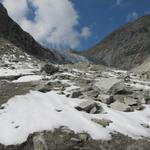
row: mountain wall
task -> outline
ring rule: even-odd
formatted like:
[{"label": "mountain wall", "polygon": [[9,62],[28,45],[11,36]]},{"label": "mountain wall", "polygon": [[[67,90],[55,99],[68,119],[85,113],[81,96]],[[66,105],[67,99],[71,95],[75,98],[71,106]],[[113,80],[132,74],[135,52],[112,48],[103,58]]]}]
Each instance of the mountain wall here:
[{"label": "mountain wall", "polygon": [[103,64],[110,67],[113,67],[121,69],[130,69],[138,66],[144,63],[150,56],[150,15],[146,15],[133,22],[127,24],[116,30],[96,45],[88,50],[81,53],[82,55],[87,57],[90,60],[97,64]]}]

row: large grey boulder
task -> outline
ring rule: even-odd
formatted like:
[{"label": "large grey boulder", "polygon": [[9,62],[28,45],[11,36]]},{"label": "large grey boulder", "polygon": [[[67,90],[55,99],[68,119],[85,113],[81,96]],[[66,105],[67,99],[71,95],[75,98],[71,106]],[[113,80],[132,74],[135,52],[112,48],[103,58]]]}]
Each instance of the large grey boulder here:
[{"label": "large grey boulder", "polygon": [[102,101],[101,102],[109,105],[110,104],[114,101],[112,96],[103,94],[104,95],[99,95],[97,99],[98,101]]},{"label": "large grey boulder", "polygon": [[118,101],[115,102],[110,105],[111,108],[119,111],[123,111],[126,112],[131,111],[130,105],[129,107],[127,104],[122,103]]},{"label": "large grey boulder", "polygon": [[128,87],[125,83],[121,82],[119,82],[115,84],[109,89],[108,93],[113,95],[117,94],[121,94],[125,95],[129,94],[133,94],[132,87]]},{"label": "large grey boulder", "polygon": [[89,100],[84,102],[83,102],[78,106],[75,108],[80,111],[84,111],[88,113],[94,114],[101,113],[103,110],[102,106],[99,105],[101,104],[98,104],[95,102],[91,100],[92,101]]},{"label": "large grey boulder", "polygon": [[78,98],[83,95],[81,91],[73,91],[71,95],[69,96],[72,98]]},{"label": "large grey boulder", "polygon": [[48,150],[48,147],[46,141],[45,141],[43,133],[40,133],[36,135],[33,137],[33,144],[34,150]]},{"label": "large grey boulder", "polygon": [[95,83],[95,86],[101,90],[105,91],[107,93],[111,87],[121,81],[122,80],[118,79],[110,77],[111,78],[102,78],[98,81]]},{"label": "large grey boulder", "polygon": [[137,100],[125,95],[114,95],[113,98],[114,101],[118,101],[122,103],[126,103],[125,104],[130,106],[135,105],[139,104],[138,103],[138,100]]},{"label": "large grey boulder", "polygon": [[124,103],[130,106],[137,105],[138,103],[138,101],[137,100],[130,97],[124,97]]},{"label": "large grey boulder", "polygon": [[45,72],[49,75],[51,75],[59,71],[59,68],[51,64],[46,64],[41,68],[41,72]]}]

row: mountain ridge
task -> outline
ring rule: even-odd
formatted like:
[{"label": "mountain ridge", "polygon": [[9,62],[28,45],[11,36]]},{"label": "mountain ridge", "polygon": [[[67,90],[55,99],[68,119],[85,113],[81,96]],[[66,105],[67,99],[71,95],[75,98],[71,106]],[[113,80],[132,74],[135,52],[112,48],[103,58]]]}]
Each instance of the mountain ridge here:
[{"label": "mountain ridge", "polygon": [[79,53],[82,55],[86,57],[90,60],[97,64],[103,64],[110,67],[113,67],[121,69],[130,69],[138,66],[144,63],[145,59],[150,56],[150,28],[150,15],[146,15],[134,21],[126,24],[121,27],[110,34],[97,44],[93,47],[91,48],[86,51]]},{"label": "mountain ridge", "polygon": [[23,51],[41,60],[45,60],[50,61],[53,63],[64,63],[64,58],[60,56],[59,55],[59,60],[57,54],[55,54],[52,50],[45,48],[36,42],[34,38],[28,33],[22,30],[22,28],[8,16],[8,14],[6,9],[0,2],[0,22],[2,22],[0,25],[0,38],[7,39],[5,40],[9,41],[11,45],[12,44],[16,46]]}]

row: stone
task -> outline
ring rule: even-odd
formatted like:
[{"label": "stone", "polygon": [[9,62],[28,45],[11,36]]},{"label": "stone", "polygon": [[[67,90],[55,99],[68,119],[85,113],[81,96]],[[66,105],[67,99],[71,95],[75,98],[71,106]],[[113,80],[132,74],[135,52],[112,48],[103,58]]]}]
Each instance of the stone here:
[{"label": "stone", "polygon": [[126,86],[127,85],[122,82],[120,82],[115,84],[109,89],[108,93],[114,95],[118,94],[121,95],[121,94],[125,95],[129,94],[133,94],[133,92],[131,88]]},{"label": "stone", "polygon": [[48,148],[43,135],[42,133],[38,134],[33,137],[33,144],[34,150],[48,150]]},{"label": "stone", "polygon": [[46,84],[43,88],[39,89],[40,92],[45,93],[49,92],[53,89],[49,86],[47,85]]},{"label": "stone", "polygon": [[139,111],[144,109],[145,107],[141,104],[136,105],[131,107],[135,110],[138,110]]},{"label": "stone", "polygon": [[106,95],[99,95],[97,99],[103,103],[108,104],[108,105],[112,103],[113,101],[113,100],[112,96]]},{"label": "stone", "polygon": [[71,95],[69,96],[72,98],[78,98],[83,95],[81,91],[73,91]]},{"label": "stone", "polygon": [[95,114],[97,112],[97,108],[95,107],[93,107],[90,111],[89,113],[91,114]]},{"label": "stone", "polygon": [[[90,113],[90,112],[95,114],[99,113],[103,111],[103,108],[95,102],[91,100],[91,102],[89,99],[88,101],[82,102],[79,106],[75,107],[76,109],[80,111],[84,111],[88,113]],[[96,107],[96,111],[95,109]]]},{"label": "stone", "polygon": [[95,86],[101,90],[103,90],[107,93],[112,86],[117,83],[121,81],[120,80],[115,78],[109,77],[111,78],[101,78],[97,83],[96,81]]},{"label": "stone", "polygon": [[51,64],[46,64],[41,68],[41,72],[43,72],[43,71],[47,73],[49,75],[51,75],[59,71],[59,68]]},{"label": "stone", "polygon": [[121,111],[127,112],[131,111],[131,108],[126,104],[122,103],[118,101],[116,101],[110,105],[111,108],[116,110]]},{"label": "stone", "polygon": [[73,137],[70,139],[72,142],[79,143],[81,142],[81,139]]},{"label": "stone", "polygon": [[65,126],[61,126],[60,129],[63,133],[66,133],[70,135],[74,134],[74,131]]},{"label": "stone", "polygon": [[105,127],[109,126],[110,123],[112,123],[112,121],[107,119],[94,119],[96,118],[92,119],[92,121],[96,123],[101,125],[101,126]]},{"label": "stone", "polygon": [[137,103],[139,102],[135,99],[125,95],[114,95],[113,98],[114,101],[118,101],[122,103],[126,103],[125,104],[130,106],[135,105],[139,104]]},{"label": "stone", "polygon": [[86,91],[86,95],[89,97],[93,98],[97,98],[99,94],[99,92],[94,90],[92,90],[87,92]]},{"label": "stone", "polygon": [[138,101],[134,99],[129,97],[125,97],[124,99],[124,103],[130,106],[137,105],[138,103]]},{"label": "stone", "polygon": [[83,88],[82,91],[84,92],[88,92],[93,90],[93,87],[91,86],[87,86]]},{"label": "stone", "polygon": [[145,99],[143,98],[141,98],[140,103],[142,104],[146,104],[147,103]]},{"label": "stone", "polygon": [[112,98],[114,102],[117,101],[122,102],[120,103],[124,103],[124,99],[125,95],[113,95]]},{"label": "stone", "polygon": [[144,93],[144,97],[146,104],[150,104],[150,92],[148,91]]},{"label": "stone", "polygon": [[83,141],[87,141],[89,139],[89,135],[86,133],[81,133],[78,135],[81,140]]},{"label": "stone", "polygon": [[81,78],[82,79],[77,79],[78,81],[77,82],[81,85],[89,85],[92,81],[87,79]]}]

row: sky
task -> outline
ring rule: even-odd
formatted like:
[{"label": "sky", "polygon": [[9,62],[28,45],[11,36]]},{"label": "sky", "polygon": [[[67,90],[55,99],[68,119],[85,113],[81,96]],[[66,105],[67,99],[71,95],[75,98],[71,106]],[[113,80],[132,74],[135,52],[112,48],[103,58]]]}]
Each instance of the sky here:
[{"label": "sky", "polygon": [[90,48],[100,41],[110,33],[114,30],[128,22],[132,21],[143,15],[150,13],[150,0],[0,0],[4,5],[7,9],[9,14],[24,30],[28,32],[39,42],[46,47],[53,48],[61,50],[68,49],[80,50],[85,50]]}]

